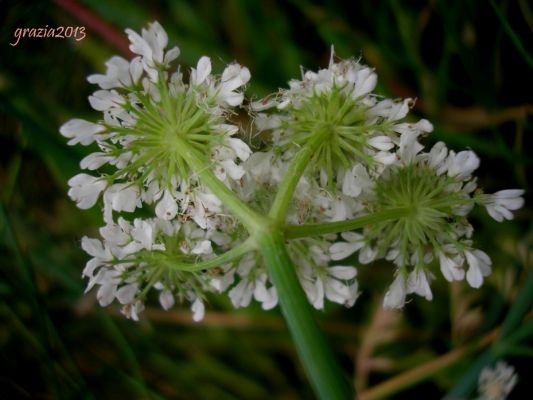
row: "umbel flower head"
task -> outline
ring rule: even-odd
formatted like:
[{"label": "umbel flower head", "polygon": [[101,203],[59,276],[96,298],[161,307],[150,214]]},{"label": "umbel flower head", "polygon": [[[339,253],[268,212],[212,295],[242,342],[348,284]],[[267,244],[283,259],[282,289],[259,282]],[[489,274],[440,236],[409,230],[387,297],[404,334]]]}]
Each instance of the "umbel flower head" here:
[{"label": "umbel flower head", "polygon": [[[408,294],[415,293],[429,300],[433,298],[430,284],[437,268],[449,282],[465,279],[473,288],[479,288],[491,271],[491,260],[485,252],[475,248],[472,238],[473,228],[466,217],[476,204],[485,206],[490,216],[499,222],[513,218],[512,212],[523,206],[523,189],[503,190],[492,195],[483,193],[477,186],[473,173],[481,161],[473,151],[451,151],[440,141],[427,153],[419,140],[433,129],[430,123],[423,119],[415,123],[403,122],[413,101],[383,99],[372,93],[377,79],[373,70],[355,60],[334,61],[333,51],[328,68],[303,73],[302,80],[291,80],[289,89],[252,104],[257,128],[269,134],[273,149],[270,153],[254,153],[246,164],[258,161],[250,170],[256,181],[275,187],[289,168],[290,161],[299,148],[316,139],[320,140],[297,186],[287,220],[294,224],[329,222],[373,215],[389,215],[393,217],[370,224],[360,232],[343,232],[339,241],[334,235],[323,238],[332,242],[327,253],[332,262],[343,260],[357,252],[359,264],[367,264],[379,259],[386,259],[395,265],[394,280],[384,299],[385,308],[403,308]],[[270,173],[270,179],[263,177]]]},{"label": "umbel flower head", "polygon": [[61,133],[70,139],[69,144],[89,145],[95,141],[100,150],[89,155],[81,161],[82,170],[96,171],[108,166],[99,178],[84,173],[75,177],[68,183],[71,187],[69,194],[82,209],[92,207],[102,192],[107,220],[111,219],[112,211],[132,212],[143,203],[157,203],[156,212],[158,217],[168,220],[174,219],[180,209],[189,208],[191,201],[196,212],[191,216],[202,226],[209,224],[209,215],[221,211],[209,191],[200,185],[184,156],[185,148],[212,162],[218,176],[228,184],[241,178],[245,171],[237,164],[247,159],[251,152],[249,148],[242,140],[233,137],[239,129],[229,119],[235,106],[242,104],[243,94],[238,90],[251,79],[248,69],[237,64],[230,64],[219,77],[212,75],[210,58],[202,57],[190,73],[189,80],[185,83],[180,69],[169,73],[169,65],[179,54],[179,49],[175,47],[167,51],[167,35],[158,23],[154,22],[139,35],[131,30],[126,30],[131,41],[130,50],[139,55],[130,61],[116,56],[108,60],[106,74],[89,76],[89,82],[98,84],[101,88],[88,98],[93,109],[103,112],[103,118],[96,123],[75,119],[62,126]]},{"label": "umbel flower head", "polygon": [[[107,61],[105,73],[88,76],[88,80],[101,88],[88,98],[92,107],[103,114],[96,122],[72,119],[59,129],[71,145],[91,146],[95,150],[80,162],[85,171],[69,179],[69,195],[83,210],[102,203],[104,226],[100,230],[101,239],[82,238],[82,247],[91,257],[83,272],[102,307],[117,301],[128,318],[136,319],[154,290],[162,307],[167,310],[178,301],[189,301],[194,320],[200,320],[205,313],[204,301],[208,292],[227,293],[234,307],[247,307],[254,298],[265,310],[277,306],[279,293],[273,284],[256,239],[255,222],[246,224],[242,215],[268,222],[286,234],[285,245],[302,287],[312,307],[324,309],[325,300],[351,307],[359,295],[356,267],[344,259],[357,252],[360,265],[384,258],[394,264],[393,282],[385,296],[385,307],[402,308],[411,292],[432,300],[430,284],[439,268],[446,281],[465,280],[476,289],[491,272],[490,256],[474,246],[468,214],[474,205],[483,205],[495,220],[513,219],[513,212],[523,206],[522,189],[503,190],[492,195],[481,192],[472,174],[480,163],[473,151],[454,152],[439,142],[428,153],[420,143],[424,135],[432,131],[432,125],[425,119],[413,123],[404,121],[414,100],[389,100],[372,93],[378,79],[374,71],[357,60],[334,61],[333,52],[328,68],[304,73],[301,80],[292,80],[286,89],[248,106],[257,140],[252,149],[243,139],[242,128],[234,122],[237,110],[244,102],[243,88],[251,78],[248,69],[236,63],[229,64],[220,75],[213,74],[210,59],[204,55],[188,73],[171,66],[180,53],[178,47],[167,49],[168,35],[156,21],[139,33],[126,29],[134,59],[129,60],[116,56]],[[362,219],[368,222],[358,231],[339,229],[316,235],[313,229]],[[307,228],[308,235],[290,236],[287,232],[296,227]]]},{"label": "umbel flower head", "polygon": [[[251,79],[248,69],[236,63],[228,65],[221,75],[212,75],[210,58],[201,56],[196,68],[192,68],[186,82],[179,67],[172,72],[171,64],[179,55],[179,48],[167,49],[168,36],[159,23],[153,22],[139,34],[129,29],[130,49],[137,56],[129,61],[116,55],[106,62],[106,74],[91,75],[87,79],[101,88],[88,98],[91,106],[103,115],[96,123],[73,118],[59,129],[69,140],[69,144],[96,145],[98,150],[81,160],[81,168],[92,172],[78,174],[69,181],[69,196],[83,209],[93,207],[101,197],[106,225],[100,231],[103,240],[84,238],[81,245],[92,257],[82,274],[90,279],[88,289],[99,285],[97,296],[101,305],[108,305],[116,298],[123,306],[125,315],[137,319],[150,288],[160,289],[160,302],[165,309],[173,305],[175,298],[191,300],[195,320],[203,316],[203,294],[208,288],[211,275],[179,270],[175,266],[186,261],[190,263],[215,256],[213,248],[224,249],[232,240],[220,200],[202,184],[186,159],[188,152],[212,166],[217,177],[230,187],[245,174],[241,164],[252,153],[247,144],[235,136],[239,128],[229,120],[243,100],[242,87]],[[138,209],[149,207],[155,218],[141,219],[132,214]],[[121,215],[116,223],[115,212]]]},{"label": "umbel flower head", "polygon": [[[316,72],[308,71],[302,74],[302,80],[290,80],[288,89],[280,91],[278,95],[266,100],[253,103],[252,110],[269,112],[260,112],[255,119],[259,129],[270,129],[278,152],[291,154],[318,134],[323,135],[324,139],[311,158],[308,174],[318,176],[321,186],[331,190],[335,182],[345,171],[350,171],[359,164],[378,169],[395,161],[394,149],[398,147],[402,133],[413,133],[417,135],[432,131],[432,125],[424,119],[414,124],[402,122],[414,102],[412,99],[398,100],[382,99],[371,92],[377,84],[377,76],[374,70],[352,59],[335,62],[333,48],[329,66]],[[354,184],[348,190],[357,190]]]}]

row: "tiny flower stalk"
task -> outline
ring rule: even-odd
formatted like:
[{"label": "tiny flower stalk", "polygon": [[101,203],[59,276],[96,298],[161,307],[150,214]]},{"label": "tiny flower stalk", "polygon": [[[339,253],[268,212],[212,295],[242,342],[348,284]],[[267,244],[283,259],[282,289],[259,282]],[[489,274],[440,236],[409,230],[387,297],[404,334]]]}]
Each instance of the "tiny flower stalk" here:
[{"label": "tiny flower stalk", "polygon": [[[178,302],[189,302],[194,321],[203,319],[208,294],[226,292],[235,308],[248,306],[255,299],[266,311],[279,304],[317,397],[324,399],[351,399],[354,393],[317,326],[311,307],[322,311],[326,300],[352,308],[360,294],[356,268],[348,258],[355,253],[361,266],[382,258],[391,263],[392,283],[384,297],[384,308],[403,308],[411,293],[432,300],[431,283],[438,268],[447,281],[465,280],[476,289],[491,272],[491,257],[473,246],[473,229],[467,218],[472,207],[481,204],[496,221],[510,220],[523,203],[523,190],[514,189],[485,194],[478,187],[473,173],[480,161],[473,151],[450,151],[442,141],[426,152],[420,140],[433,129],[429,121],[403,122],[414,100],[388,100],[372,93],[378,78],[373,70],[355,60],[335,61],[333,52],[328,68],[305,72],[300,80],[291,80],[288,88],[243,108],[243,87],[251,80],[248,69],[234,62],[219,75],[212,73],[210,58],[203,56],[187,75],[170,65],[179,55],[178,47],[167,49],[168,35],[156,21],[139,33],[126,29],[135,57],[130,61],[115,56],[106,62],[106,73],[88,76],[88,81],[101,87],[88,98],[92,107],[103,115],[96,123],[73,118],[59,129],[70,145],[93,146],[96,150],[81,161],[80,167],[88,172],[70,178],[68,194],[82,210],[101,204],[104,224],[99,239],[83,237],[80,245],[91,257],[82,271],[102,307],[118,301],[125,316],[136,321],[155,292],[161,306],[168,311]],[[237,113],[248,112],[257,141],[252,148],[244,139],[243,127],[235,122]]]}]

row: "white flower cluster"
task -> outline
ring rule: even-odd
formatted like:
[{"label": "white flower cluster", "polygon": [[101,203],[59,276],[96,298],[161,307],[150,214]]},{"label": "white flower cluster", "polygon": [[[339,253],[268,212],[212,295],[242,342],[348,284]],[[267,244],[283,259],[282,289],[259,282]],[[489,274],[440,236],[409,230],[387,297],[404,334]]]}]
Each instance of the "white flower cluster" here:
[{"label": "white flower cluster", "polygon": [[[251,78],[248,69],[236,63],[228,65],[220,76],[212,74],[210,58],[202,56],[185,80],[181,69],[171,70],[171,63],[180,55],[177,47],[167,50],[168,35],[156,21],[139,34],[127,29],[131,51],[137,56],[130,61],[114,56],[106,64],[106,73],[89,76],[88,80],[101,88],[88,98],[92,107],[104,115],[97,123],[73,118],[59,129],[72,145],[92,146],[96,150],[81,161],[81,168],[90,172],[76,175],[69,182],[69,195],[83,210],[102,203],[105,226],[100,229],[101,239],[82,238],[82,248],[92,257],[82,274],[89,279],[88,290],[98,285],[97,298],[103,307],[117,300],[126,316],[137,319],[152,288],[158,292],[162,308],[171,308],[177,300],[190,302],[194,320],[202,319],[206,292],[227,292],[234,307],[245,307],[255,298],[266,310],[278,305],[278,296],[259,253],[249,249],[228,261],[223,255],[247,244],[247,231],[231,214],[223,197],[202,179],[203,169],[209,169],[223,189],[260,214],[267,215],[281,184],[291,171],[292,161],[301,148],[316,143],[283,220],[286,225],[318,224],[396,212],[396,217],[369,225],[361,231],[326,235],[288,239],[286,243],[300,282],[312,306],[323,310],[325,299],[351,307],[358,297],[357,269],[348,262],[337,263],[357,252],[362,265],[384,257],[396,264],[396,277],[385,298],[385,307],[401,308],[410,292],[431,299],[432,260],[438,260],[443,275],[448,281],[465,279],[476,288],[490,272],[491,261],[485,253],[472,247],[472,228],[465,217],[475,203],[484,205],[494,220],[512,219],[511,211],[523,206],[522,190],[505,190],[489,196],[478,191],[472,173],[480,163],[473,151],[454,152],[439,142],[427,154],[418,140],[433,127],[426,119],[415,123],[403,122],[414,100],[387,100],[372,93],[378,79],[374,71],[355,60],[335,62],[332,56],[329,67],[289,82],[290,88],[249,106],[257,136],[263,138],[253,149],[241,139],[242,128],[234,122],[244,99],[242,89]],[[469,271],[462,269],[466,259]]]},{"label": "white flower cluster", "polygon": [[491,216],[499,222],[513,218],[511,211],[519,209],[524,204],[523,190],[504,190],[491,195],[481,193],[472,174],[479,165],[479,159],[473,151],[455,152],[439,141],[428,153],[418,141],[423,135],[432,131],[432,124],[423,119],[415,123],[402,122],[414,100],[381,99],[371,92],[377,83],[374,71],[355,60],[334,61],[333,53],[328,69],[304,72],[302,80],[294,80],[289,83],[290,88],[262,101],[252,102],[252,109],[257,112],[255,122],[259,130],[270,132],[274,148],[267,153],[254,153],[247,162],[255,164],[250,170],[256,181],[275,187],[281,181],[298,149],[324,131],[326,138],[317,148],[295,192],[293,207],[287,217],[288,222],[295,224],[341,221],[382,212],[401,211],[396,218],[367,226],[362,232],[343,232],[339,241],[335,234],[322,238],[331,242],[326,256],[335,263],[357,253],[359,263],[366,264],[383,258],[396,264],[395,278],[384,298],[385,308],[403,308],[408,294],[415,293],[429,300],[433,298],[430,285],[434,260],[438,262],[443,275],[448,282],[466,279],[471,287],[480,288],[484,278],[491,273],[491,260],[486,253],[471,246],[473,229],[466,217],[475,204],[484,205]]},{"label": "white flower cluster", "polygon": [[[210,274],[198,274],[179,271],[176,267],[185,260],[193,262],[214,257],[214,248],[221,250],[226,249],[233,239],[227,234],[235,223],[226,217],[221,201],[203,185],[185,160],[183,141],[213,166],[216,176],[230,187],[246,173],[240,164],[250,156],[251,151],[247,144],[235,136],[239,128],[230,121],[234,107],[242,103],[244,96],[240,89],[251,79],[248,69],[237,64],[229,64],[220,77],[211,73],[211,60],[202,56],[186,83],[181,70],[169,73],[170,63],[180,55],[177,47],[167,50],[168,36],[159,23],[154,22],[140,35],[130,29],[126,31],[131,42],[130,50],[138,56],[129,61],[117,56],[108,60],[106,73],[88,76],[88,81],[101,87],[88,99],[94,109],[103,113],[103,119],[96,123],[75,119],[64,124],[59,131],[69,139],[69,144],[96,145],[98,150],[85,157],[80,164],[82,169],[99,172],[98,176],[82,173],[69,180],[69,195],[81,209],[92,208],[102,196],[105,227],[100,230],[102,240],[83,238],[82,246],[92,257],[83,273],[90,279],[88,289],[99,284],[97,296],[101,305],[109,305],[115,298],[121,303],[125,314],[136,320],[149,288],[159,289],[161,305],[166,309],[172,306],[175,298],[190,300],[196,321],[204,316],[203,293],[211,287],[209,283]],[[136,214],[145,209],[156,214],[147,219],[138,218]]]},{"label": "white flower cluster", "polygon": [[485,367],[480,374],[478,381],[479,400],[505,400],[516,385],[518,380],[518,377],[513,366],[509,365],[503,361],[499,361],[493,368],[489,367]]}]

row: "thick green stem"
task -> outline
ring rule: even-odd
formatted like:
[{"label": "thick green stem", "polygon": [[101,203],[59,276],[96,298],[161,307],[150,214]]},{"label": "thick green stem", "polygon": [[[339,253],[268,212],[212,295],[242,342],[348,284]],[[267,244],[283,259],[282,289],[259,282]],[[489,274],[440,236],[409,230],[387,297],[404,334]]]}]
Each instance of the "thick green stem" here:
[{"label": "thick green stem", "polygon": [[290,225],[285,227],[285,238],[297,238],[321,235],[326,234],[344,232],[365,227],[365,226],[393,219],[397,219],[405,216],[412,212],[412,208],[405,208],[401,207],[382,211],[349,220],[327,223],[323,223],[300,225]]},{"label": "thick green stem", "polygon": [[181,149],[180,154],[185,160],[190,167],[199,177],[204,185],[206,185],[220,200],[245,226],[252,234],[260,228],[267,225],[267,219],[254,211],[238,198],[236,194],[226,187],[223,182],[218,179],[212,171],[210,165],[204,161],[204,157],[196,151],[188,146],[184,140],[180,145]]},{"label": "thick green stem", "polygon": [[310,158],[324,140],[326,140],[329,132],[325,127],[321,130],[317,130],[316,134],[295,156],[291,162],[286,175],[283,180],[277,193],[269,213],[269,216],[274,219],[277,223],[283,223],[291,200],[295,189],[304,171],[308,164]]},{"label": "thick green stem", "polygon": [[281,309],[308,377],[315,392],[320,399],[337,400],[353,399],[354,395],[352,387],[337,363],[331,349],[316,322],[310,305],[301,287],[294,268],[288,255],[280,232],[271,231],[257,237],[260,250],[264,258],[270,277],[278,292]]}]

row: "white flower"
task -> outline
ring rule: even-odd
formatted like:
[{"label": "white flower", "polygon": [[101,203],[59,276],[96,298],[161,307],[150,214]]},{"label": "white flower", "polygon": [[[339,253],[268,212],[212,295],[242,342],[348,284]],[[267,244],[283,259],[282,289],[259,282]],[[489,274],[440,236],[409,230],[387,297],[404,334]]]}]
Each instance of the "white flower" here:
[{"label": "white flower", "polygon": [[139,321],[139,314],[145,309],[144,304],[140,301],[135,301],[134,303],[130,304],[126,304],[122,307],[121,312],[126,318],[131,319],[135,321]]},{"label": "white flower", "polygon": [[225,160],[220,162],[220,165],[216,168],[215,173],[220,180],[225,181],[228,176],[233,180],[236,181],[240,180],[246,172],[243,167],[238,165],[232,160]]},{"label": "white flower", "polygon": [[169,290],[163,290],[162,292],[161,290],[159,297],[159,301],[164,310],[168,310],[174,306],[175,300],[173,295],[171,291]]},{"label": "white flower", "polygon": [[484,277],[490,275],[491,271],[491,261],[488,255],[484,252],[480,250],[474,250],[470,251],[464,251],[469,267],[466,276],[468,283],[474,288],[478,288],[482,285]]},{"label": "white flower", "polygon": [[407,164],[411,163],[415,157],[424,147],[417,141],[418,136],[416,132],[408,131],[401,136],[399,148],[397,153],[403,161]]},{"label": "white flower", "polygon": [[130,29],[126,29],[130,43],[130,50],[134,53],[142,56],[142,63],[145,70],[151,78],[155,83],[158,79],[156,66],[165,66],[178,57],[180,52],[178,47],[174,47],[165,53],[165,49],[168,43],[168,36],[165,31],[159,23],[156,21],[149,24],[147,29],[142,29],[142,36]]},{"label": "white flower", "polygon": [[518,380],[517,374],[515,372],[514,367],[509,365],[503,361],[499,361],[494,368],[488,366],[483,369],[479,377],[478,384],[478,389],[480,396],[479,400],[505,400],[512,391]]},{"label": "white flower", "polygon": [[413,133],[418,136],[423,133],[428,133],[433,131],[433,125],[429,121],[425,119],[421,119],[416,123],[403,123],[395,124],[393,130],[403,135],[407,133]]},{"label": "white flower", "polygon": [[119,211],[133,212],[136,207],[140,207],[140,193],[138,187],[128,183],[119,183],[111,186],[104,192],[104,204],[110,206],[112,210]]},{"label": "white flower", "polygon": [[191,85],[199,85],[203,83],[211,73],[211,62],[209,57],[204,56],[199,59],[197,64],[197,68],[191,70],[190,81]]},{"label": "white flower", "polygon": [[386,309],[399,309],[404,307],[407,291],[407,284],[404,275],[399,271],[389,289],[386,293],[384,298],[383,307]]},{"label": "white flower", "polygon": [[154,227],[152,221],[142,220],[137,217],[134,221],[134,225],[131,231],[131,237],[137,242],[141,244],[144,249],[148,250],[152,250],[153,246],[154,238]]},{"label": "white flower", "polygon": [[244,98],[244,94],[236,91],[239,88],[244,85],[249,81],[251,76],[248,68],[242,66],[238,64],[229,64],[223,72],[221,81],[217,89],[219,102],[224,103],[230,106],[236,106],[241,104]]},{"label": "white flower", "polygon": [[451,150],[449,156],[448,172],[448,176],[456,177],[459,179],[463,180],[470,177],[471,173],[479,167],[480,161],[476,154],[471,151],[462,151],[456,154]]},{"label": "white flower", "polygon": [[325,280],[325,295],[328,300],[349,307],[353,306],[358,295],[358,285],[356,280],[351,284],[349,284],[345,281],[350,281],[354,280],[357,274],[357,270],[353,267],[349,266],[335,266],[327,268],[328,276]]},{"label": "white flower", "polygon": [[364,238],[363,235],[353,232],[345,232],[340,235],[347,242],[337,242],[330,246],[329,251],[332,260],[341,260],[346,258],[351,255],[365,246]]},{"label": "white flower", "polygon": [[267,275],[263,273],[258,278],[255,282],[255,287],[253,295],[256,300],[261,303],[263,310],[269,310],[275,307],[278,303],[278,296],[276,288],[272,285],[269,289],[267,286]]},{"label": "white flower", "polygon": [[449,256],[442,252],[439,254],[440,268],[442,273],[446,280],[450,282],[463,280],[465,276],[465,272],[462,267],[464,260],[458,253],[453,256]]},{"label": "white flower", "polygon": [[90,154],[81,160],[80,164],[80,168],[85,169],[91,170],[95,170],[99,168],[103,165],[113,160],[113,157],[101,152],[96,152]]},{"label": "white flower", "polygon": [[101,192],[106,188],[107,184],[104,180],[82,173],[71,178],[68,182],[70,188],[68,192],[69,197],[76,202],[78,207],[82,209],[92,208],[98,199]]},{"label": "white flower", "polygon": [[433,297],[429,283],[428,275],[430,276],[428,272],[421,268],[417,268],[409,274],[407,282],[407,294],[411,293],[415,293],[429,300],[433,300]]},{"label": "white flower", "polygon": [[407,98],[402,101],[395,101],[388,99],[383,100],[379,102],[371,108],[370,108],[368,112],[368,116],[375,117],[381,117],[386,119],[390,121],[394,121],[402,119],[406,116],[408,112],[410,107],[414,104],[412,99]]},{"label": "white flower", "polygon": [[254,283],[245,279],[243,279],[229,291],[229,296],[234,307],[237,308],[245,307],[249,305],[251,301],[254,291]]},{"label": "white flower", "polygon": [[98,258],[104,261],[108,261],[112,259],[112,256],[108,248],[104,246],[100,240],[96,239],[92,239],[84,236],[81,242],[82,249],[87,253],[93,257]]},{"label": "white flower", "polygon": [[485,195],[483,198],[483,202],[490,216],[500,223],[505,219],[509,220],[513,219],[513,215],[510,210],[516,210],[520,208],[524,205],[524,200],[523,198],[524,190],[514,189],[505,190],[499,191],[491,195]]},{"label": "white flower", "polygon": [[196,297],[191,306],[191,311],[193,314],[193,320],[196,322],[202,321],[205,315],[205,306],[201,298],[197,297]]},{"label": "white flower", "polygon": [[[352,94],[354,98],[362,97],[373,91],[377,83],[377,75],[372,68],[364,67],[356,72],[354,78],[352,74],[347,74],[348,80],[355,82]],[[349,66],[353,68],[353,64]]]},{"label": "white flower", "polygon": [[448,150],[444,142],[437,142],[432,148],[428,154],[428,160],[429,164],[437,173],[439,175],[443,174],[447,168],[447,162]]},{"label": "white flower", "polygon": [[129,87],[135,84],[137,84],[142,74],[142,64],[141,57],[136,57],[130,62],[123,58],[118,56],[113,56],[106,62],[107,70],[105,75],[97,74],[90,75],[87,79],[90,83],[97,84],[103,89],[109,89],[123,87]]},{"label": "white flower", "polygon": [[105,270],[102,269],[97,282],[100,286],[97,292],[96,296],[99,302],[99,304],[103,307],[107,306],[112,303],[115,298],[117,294],[117,287],[121,280],[120,276],[121,272],[113,269]]},{"label": "white flower", "polygon": [[117,300],[122,304],[131,304],[134,300],[139,290],[139,285],[136,283],[131,283],[123,286],[117,290],[116,295]]},{"label": "white flower", "polygon": [[211,244],[211,241],[207,240],[204,240],[200,242],[191,250],[192,255],[193,254],[199,255],[202,254],[210,254],[213,252]]},{"label": "white flower", "polygon": [[372,187],[372,182],[364,166],[360,164],[356,164],[351,170],[346,172],[344,176],[342,188],[342,193],[347,196],[354,197],[359,196],[362,190]]},{"label": "white flower", "polygon": [[113,90],[98,90],[88,97],[90,104],[96,111],[111,111],[115,109],[120,112],[124,113],[121,107],[127,102],[117,91]]},{"label": "white flower", "polygon": [[220,200],[213,194],[206,191],[196,190],[192,195],[192,199],[193,207],[189,207],[188,213],[193,219],[202,229],[206,229],[211,223],[212,216],[220,212],[222,204]]},{"label": "white flower", "polygon": [[174,218],[178,211],[178,206],[176,201],[169,191],[165,189],[162,199],[158,203],[155,210],[157,216],[162,219],[166,220],[170,220]]},{"label": "white flower", "polygon": [[245,161],[249,158],[252,153],[252,152],[248,145],[241,140],[236,138],[231,138],[229,137],[224,139],[224,143],[231,147],[231,148],[235,153],[238,158],[243,161]]},{"label": "white flower", "polygon": [[387,136],[375,136],[371,138],[368,140],[368,144],[375,148],[379,150],[386,151],[390,150],[394,147],[394,143],[393,143],[391,138]]},{"label": "white flower", "polygon": [[71,120],[62,125],[60,129],[60,133],[65,137],[71,139],[66,143],[69,145],[75,145],[77,144],[88,145],[92,143],[96,140],[97,136],[96,134],[104,131],[105,127],[101,125],[92,123],[81,119],[71,119]]}]

